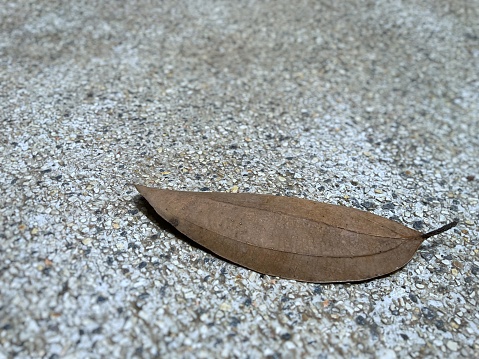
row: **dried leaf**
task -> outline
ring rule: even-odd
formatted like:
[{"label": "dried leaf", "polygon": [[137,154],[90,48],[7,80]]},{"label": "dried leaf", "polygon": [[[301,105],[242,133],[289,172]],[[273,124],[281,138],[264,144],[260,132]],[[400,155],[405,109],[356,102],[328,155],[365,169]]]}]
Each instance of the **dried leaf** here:
[{"label": "dried leaf", "polygon": [[352,208],[316,202],[298,198],[241,193],[191,192],[158,189],[137,185],[137,189],[153,207],[158,214],[191,239],[220,256],[240,265],[261,273],[308,282],[346,282],[366,280],[394,272],[408,263],[424,239],[454,227],[458,222],[453,222],[435,231],[424,234],[393,221],[370,213]]}]

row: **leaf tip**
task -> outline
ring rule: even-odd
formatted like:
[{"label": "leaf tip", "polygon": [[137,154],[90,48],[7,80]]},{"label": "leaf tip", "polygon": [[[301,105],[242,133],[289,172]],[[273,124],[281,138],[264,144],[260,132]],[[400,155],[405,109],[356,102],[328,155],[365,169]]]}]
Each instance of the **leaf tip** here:
[{"label": "leaf tip", "polygon": [[144,197],[146,198],[146,195],[148,191],[150,188],[139,184],[133,184],[138,192]]}]

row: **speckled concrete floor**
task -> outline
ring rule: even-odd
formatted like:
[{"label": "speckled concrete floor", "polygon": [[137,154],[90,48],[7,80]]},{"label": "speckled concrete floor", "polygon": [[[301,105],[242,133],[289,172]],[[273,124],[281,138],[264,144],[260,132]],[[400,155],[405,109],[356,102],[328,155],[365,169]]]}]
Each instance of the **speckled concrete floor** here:
[{"label": "speckled concrete floor", "polygon": [[[479,109],[479,1],[258,1],[101,1],[16,1],[0,5],[0,310],[0,358],[202,357],[275,358],[305,357],[334,358],[478,357],[479,350],[478,277]],[[459,217],[459,227],[425,242],[406,268],[390,276],[360,284],[309,284],[260,275],[226,262],[197,247],[155,219],[131,183],[177,189],[250,192],[290,195],[365,209],[426,232]]]}]

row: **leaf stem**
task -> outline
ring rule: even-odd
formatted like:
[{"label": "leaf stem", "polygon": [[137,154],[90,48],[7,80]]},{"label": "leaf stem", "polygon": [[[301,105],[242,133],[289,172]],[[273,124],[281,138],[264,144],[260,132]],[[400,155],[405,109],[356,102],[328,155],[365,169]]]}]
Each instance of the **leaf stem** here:
[{"label": "leaf stem", "polygon": [[458,220],[454,220],[454,221],[439,228],[430,232],[423,234],[420,236],[424,239],[426,239],[444,232],[456,226],[459,222]]}]

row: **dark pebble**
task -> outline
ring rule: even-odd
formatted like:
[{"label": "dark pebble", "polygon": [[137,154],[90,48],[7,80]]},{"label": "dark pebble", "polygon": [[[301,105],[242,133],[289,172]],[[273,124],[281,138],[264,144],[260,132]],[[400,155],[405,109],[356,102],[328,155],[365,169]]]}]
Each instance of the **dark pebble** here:
[{"label": "dark pebble", "polygon": [[413,224],[413,228],[417,230],[419,230],[423,228],[424,224],[424,222],[422,221],[415,221]]},{"label": "dark pebble", "polygon": [[149,297],[150,295],[147,293],[145,292],[143,293],[138,296],[138,299],[143,300]]},{"label": "dark pebble", "polygon": [[392,210],[396,207],[395,206],[393,203],[389,202],[390,203],[386,203],[382,205],[382,209],[388,210]]},{"label": "dark pebble", "polygon": [[276,352],[272,354],[265,357],[267,359],[281,359],[282,357],[283,356],[279,353]]},{"label": "dark pebble", "polygon": [[43,267],[42,274],[48,276],[50,275],[51,267],[45,267],[44,269]]},{"label": "dark pebble", "polygon": [[359,203],[357,199],[353,198],[351,198],[350,201],[352,205],[356,208],[361,208],[361,204]]},{"label": "dark pebble", "polygon": [[409,293],[409,298],[412,302],[417,303],[418,303],[418,299],[416,295],[412,293]]},{"label": "dark pebble", "polygon": [[435,323],[436,327],[440,330],[444,332],[446,332],[445,323],[443,320],[437,320]]},{"label": "dark pebble", "polygon": [[284,340],[290,340],[291,338],[291,334],[289,333],[285,333],[281,335],[281,339]]},{"label": "dark pebble", "polygon": [[433,254],[429,252],[421,252],[420,254],[423,259],[428,262],[433,258]]},{"label": "dark pebble", "polygon": [[367,324],[367,322],[365,318],[362,316],[360,315],[356,317],[355,322],[359,325],[363,326]]},{"label": "dark pebble", "polygon": [[163,285],[159,290],[159,294],[162,296],[164,296],[166,294],[167,286],[168,285]]},{"label": "dark pebble", "polygon": [[479,273],[479,266],[473,265],[472,265],[471,269],[471,273],[474,275],[478,275]]},{"label": "dark pebble", "polygon": [[371,337],[374,339],[378,339],[380,335],[380,333],[379,326],[377,324],[373,323],[369,326]]},{"label": "dark pebble", "polygon": [[237,327],[241,322],[239,318],[235,317],[232,317],[230,321],[230,325],[233,327]]},{"label": "dark pebble", "polygon": [[431,309],[427,307],[423,307],[422,309],[421,307],[421,311],[423,315],[427,320],[431,320],[435,318],[436,317],[436,313],[435,310]]}]

